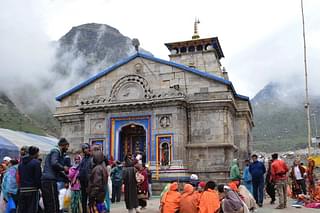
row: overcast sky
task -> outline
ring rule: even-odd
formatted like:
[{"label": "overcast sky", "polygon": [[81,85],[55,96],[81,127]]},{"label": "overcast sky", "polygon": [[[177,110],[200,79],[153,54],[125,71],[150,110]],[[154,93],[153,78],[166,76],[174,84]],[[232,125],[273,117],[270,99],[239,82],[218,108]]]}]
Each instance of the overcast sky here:
[{"label": "overcast sky", "polygon": [[[75,26],[91,22],[107,24],[118,29],[122,34],[131,38],[138,38],[142,47],[151,52],[157,57],[168,60],[168,51],[163,43],[192,39],[194,18],[197,16],[200,20],[199,31],[201,38],[218,36],[225,57],[222,61],[238,93],[252,97],[271,80],[286,80],[298,82],[303,87],[303,48],[300,0],[176,0],[44,0],[2,0],[0,4],[0,84],[5,78],[7,83],[11,83],[18,75],[23,78],[45,75],[45,68],[51,63],[52,55],[47,45],[47,41],[57,40]],[[320,0],[304,0],[310,80],[313,91],[320,80],[319,60],[320,50]]]}]

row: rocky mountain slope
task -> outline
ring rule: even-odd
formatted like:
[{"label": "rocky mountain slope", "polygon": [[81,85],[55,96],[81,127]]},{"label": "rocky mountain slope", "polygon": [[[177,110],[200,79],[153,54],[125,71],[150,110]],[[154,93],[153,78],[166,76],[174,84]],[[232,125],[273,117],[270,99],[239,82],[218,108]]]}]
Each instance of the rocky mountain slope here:
[{"label": "rocky mountain slope", "polygon": [[[2,127],[13,129],[21,129],[21,126],[30,126],[28,123],[23,125],[18,121],[26,119],[37,126],[41,126],[40,130],[36,130],[37,128],[30,127],[25,130],[33,133],[54,135],[58,137],[60,133],[59,123],[53,116],[55,108],[55,96],[102,70],[122,59],[134,53],[134,49],[131,39],[123,35],[116,29],[108,25],[92,23],[74,27],[57,41],[52,42],[51,46],[54,50],[55,54],[54,63],[49,65],[46,78],[39,79],[37,85],[20,82],[14,90],[8,91],[1,91],[6,97],[1,106],[5,115],[5,109],[10,109],[13,104],[16,109],[10,112],[12,116],[16,118],[11,120],[10,122]],[[6,118],[1,116],[2,121],[7,121]],[[30,66],[29,69],[34,69]],[[25,72],[29,71],[26,68]]]},{"label": "rocky mountain slope", "polygon": [[115,63],[121,59],[125,58],[134,53],[134,48],[131,39],[123,35],[116,29],[108,25],[92,23],[73,27],[69,32],[59,39],[57,53],[57,63],[55,64],[54,71],[63,75],[75,74],[82,77],[87,77]]},{"label": "rocky mountain slope", "polygon": [[[254,142],[253,146],[254,150],[269,152],[295,150],[307,147],[307,131],[306,112],[304,106],[304,95],[303,90],[292,89],[289,85],[284,85],[280,83],[271,82],[260,91],[257,94],[252,100],[252,104],[254,113],[254,118],[255,126],[253,130]],[[312,135],[315,136],[315,121],[320,121],[320,97],[316,95],[311,95],[310,101],[311,111],[311,119]]]},{"label": "rocky mountain slope", "polygon": [[[132,46],[131,39],[123,35],[116,29],[107,25],[92,23],[74,27],[57,41],[52,43],[52,48],[55,48],[55,56],[54,63],[48,68],[50,75],[45,79],[39,80],[39,85],[19,84],[20,86],[6,94],[0,92],[0,127],[30,132],[38,134],[47,134],[59,136],[59,123],[53,116],[56,104],[54,100],[55,96],[101,70],[134,53],[134,47]],[[270,152],[275,151],[279,151],[292,150],[306,147],[306,119],[304,105],[304,96],[303,89],[295,89],[295,86],[272,82],[264,87],[252,100],[252,104],[254,112],[255,129],[253,129],[254,141],[254,150],[258,150]],[[320,97],[313,95],[311,99],[311,110],[315,116],[311,118],[313,128],[315,117],[320,125]]]}]

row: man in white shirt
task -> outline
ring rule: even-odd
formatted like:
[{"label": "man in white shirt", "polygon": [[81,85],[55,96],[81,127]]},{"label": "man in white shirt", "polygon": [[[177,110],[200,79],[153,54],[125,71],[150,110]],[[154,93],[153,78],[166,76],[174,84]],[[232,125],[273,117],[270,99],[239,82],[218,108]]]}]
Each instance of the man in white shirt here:
[{"label": "man in white shirt", "polygon": [[306,176],[306,172],[305,168],[301,165],[299,158],[294,161],[294,165],[292,167],[290,174],[290,176],[292,180],[293,190],[292,190],[294,195],[297,196],[297,195],[302,193],[306,195],[307,194],[306,189],[305,179],[304,177]]}]

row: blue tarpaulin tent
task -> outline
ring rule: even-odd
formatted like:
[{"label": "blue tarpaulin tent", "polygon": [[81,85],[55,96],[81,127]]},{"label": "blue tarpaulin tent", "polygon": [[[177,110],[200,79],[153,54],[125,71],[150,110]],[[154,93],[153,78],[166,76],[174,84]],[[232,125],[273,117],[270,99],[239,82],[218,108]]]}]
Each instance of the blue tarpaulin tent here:
[{"label": "blue tarpaulin tent", "polygon": [[57,146],[58,139],[53,137],[47,137],[23,132],[0,128],[0,162],[1,162],[4,156],[8,156],[12,158],[18,158],[19,156],[19,151],[22,146],[35,146],[39,147],[40,151],[41,154],[45,154],[49,152],[56,144]]}]

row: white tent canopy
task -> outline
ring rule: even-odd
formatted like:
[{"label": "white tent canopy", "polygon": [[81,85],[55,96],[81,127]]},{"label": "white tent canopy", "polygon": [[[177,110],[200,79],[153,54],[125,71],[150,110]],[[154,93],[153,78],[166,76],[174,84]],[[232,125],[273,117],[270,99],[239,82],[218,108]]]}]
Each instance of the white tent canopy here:
[{"label": "white tent canopy", "polygon": [[[6,129],[0,128],[0,155],[6,150],[12,152],[10,153],[15,152],[19,153],[20,148],[24,146],[37,146],[40,150],[40,154],[45,154],[49,152],[53,147],[57,145],[58,141],[58,139],[53,137],[49,137],[28,133],[17,131]],[[11,157],[15,157],[17,156],[13,156]]]}]

